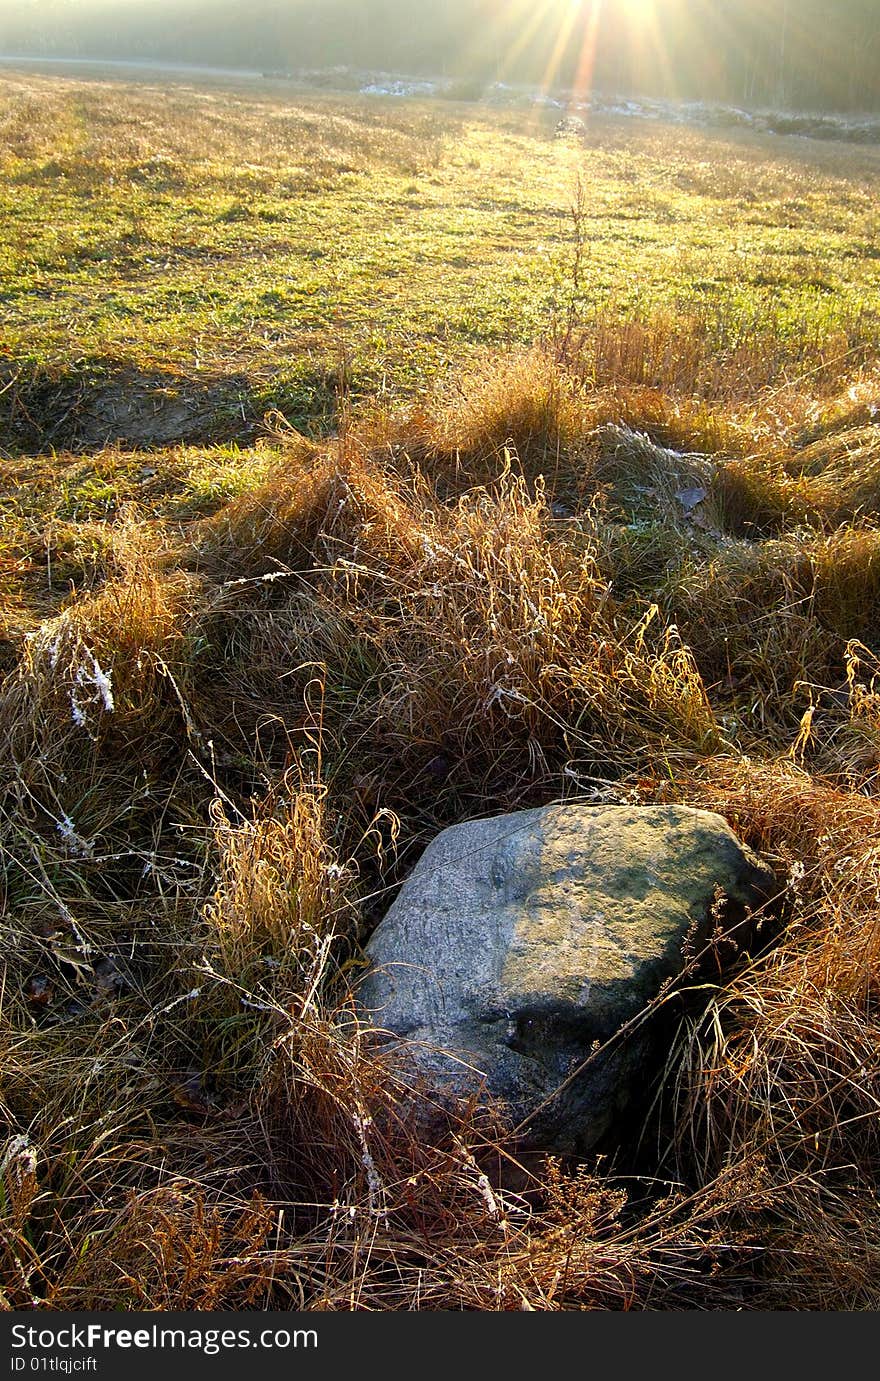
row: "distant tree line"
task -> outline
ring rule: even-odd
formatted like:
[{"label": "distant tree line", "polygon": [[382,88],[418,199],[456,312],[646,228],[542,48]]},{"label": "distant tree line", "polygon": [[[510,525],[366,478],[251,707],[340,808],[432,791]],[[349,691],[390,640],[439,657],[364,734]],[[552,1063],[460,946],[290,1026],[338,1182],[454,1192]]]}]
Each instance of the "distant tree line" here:
[{"label": "distant tree line", "polygon": [[589,82],[597,90],[720,99],[740,104],[847,110],[880,108],[880,0],[657,0],[638,7],[625,0],[585,0],[578,10],[565,0],[368,0],[255,0],[244,7],[238,0],[144,0],[139,4],[122,4],[117,0],[0,0],[0,50],[100,57],[134,57],[281,70],[346,66],[412,73],[444,74],[470,81],[552,82],[557,87]]}]

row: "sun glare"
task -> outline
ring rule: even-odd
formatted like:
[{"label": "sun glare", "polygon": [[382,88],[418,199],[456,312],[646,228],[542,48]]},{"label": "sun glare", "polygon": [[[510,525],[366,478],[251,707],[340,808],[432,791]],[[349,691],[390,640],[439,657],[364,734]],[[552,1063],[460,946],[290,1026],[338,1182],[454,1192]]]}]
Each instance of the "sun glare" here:
[{"label": "sun glare", "polygon": [[540,51],[543,70],[541,85],[547,92],[562,86],[570,89],[575,100],[584,96],[592,89],[596,73],[596,61],[602,35],[609,26],[623,44],[628,64],[635,68],[642,66],[664,71],[667,67],[665,39],[659,23],[658,0],[498,0],[498,16],[503,16],[496,33],[496,63],[499,80],[513,79],[528,57]]},{"label": "sun glare", "polygon": [[[616,8],[637,19],[645,18],[655,5],[656,0],[604,0],[609,8]],[[567,9],[576,16],[591,8],[597,9],[601,7],[602,0],[567,0]]]}]

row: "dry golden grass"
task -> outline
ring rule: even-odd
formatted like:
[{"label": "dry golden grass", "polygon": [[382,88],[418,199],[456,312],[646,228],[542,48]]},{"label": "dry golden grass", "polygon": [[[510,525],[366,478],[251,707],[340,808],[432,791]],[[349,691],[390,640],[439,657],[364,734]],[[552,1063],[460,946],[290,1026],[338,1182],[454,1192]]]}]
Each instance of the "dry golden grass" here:
[{"label": "dry golden grass", "polygon": [[[710,377],[694,325],[601,344],[606,377],[595,378],[598,344],[512,356],[403,412],[341,408],[339,435],[321,444],[279,431],[252,481],[186,525],[130,512],[108,520],[85,585],[29,637],[11,632],[18,658],[0,693],[4,759],[0,826],[3,878],[1,1299],[5,1308],[572,1310],[642,1308],[876,1309],[880,1231],[877,1213],[880,747],[880,560],[873,484],[875,386],[868,371],[779,392],[739,355]],[[518,1163],[498,1109],[439,1110],[356,1032],[349,1000],[365,937],[426,839],[453,819],[576,795],[598,800],[679,800],[719,810],[777,869],[781,902],[723,981],[690,995],[649,1119],[589,1164]],[[666,332],[667,355],[633,379],[635,355]]]},{"label": "dry golden grass", "polygon": [[[359,100],[9,77],[1,120],[13,353],[5,377],[0,546],[0,1306],[23,1309],[877,1309],[878,790],[880,786],[880,531],[874,184],[877,153],[603,121],[575,144],[522,114],[394,107]],[[680,800],[719,810],[777,869],[780,901],[725,975],[662,1001],[681,1022],[649,1115],[587,1163],[520,1162],[499,1108],[442,1109],[357,1034],[350,1003],[365,940],[427,839],[453,820],[576,796],[603,802]],[[198,435],[248,438],[248,449],[158,443]],[[332,424],[303,437],[272,408]]]},{"label": "dry golden grass", "polygon": [[191,87],[128,85],[5,72],[6,99],[0,122],[5,164],[12,174],[58,177],[91,187],[103,177],[127,175],[132,181],[158,179],[168,185],[203,185],[219,176],[228,188],[228,166],[239,165],[239,187],[262,186],[266,175],[278,171],[292,184],[318,186],[355,170],[397,167],[413,172],[437,159],[443,130],[440,120],[425,111],[415,118],[409,110],[396,113],[368,101],[311,94],[301,103],[279,103],[277,95],[243,88],[232,93],[193,92]]}]

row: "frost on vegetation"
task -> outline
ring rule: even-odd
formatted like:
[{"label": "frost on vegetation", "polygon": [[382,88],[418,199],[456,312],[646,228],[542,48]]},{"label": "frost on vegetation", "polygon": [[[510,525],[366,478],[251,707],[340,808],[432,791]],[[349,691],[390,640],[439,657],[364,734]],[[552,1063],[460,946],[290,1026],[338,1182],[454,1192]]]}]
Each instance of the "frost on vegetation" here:
[{"label": "frost on vegetation", "polygon": [[46,645],[46,653],[53,673],[56,669],[60,654],[63,636],[60,632]]},{"label": "frost on vegetation", "polygon": [[795,860],[790,867],[788,877],[788,885],[791,891],[796,898],[800,897],[801,886],[806,876],[806,869],[804,863],[799,860]]},{"label": "frost on vegetation", "polygon": [[530,703],[527,697],[517,688],[499,683],[492,685],[484,702],[484,707],[487,711],[497,704],[503,705],[507,700],[526,706]]},{"label": "frost on vegetation", "polygon": [[478,1195],[482,1199],[489,1217],[496,1220],[501,1220],[503,1216],[502,1206],[495,1194],[487,1176],[479,1167],[473,1155],[457,1138],[456,1145],[463,1167],[474,1176],[474,1186]]},{"label": "frost on vegetation", "polygon": [[26,1134],[18,1134],[11,1137],[6,1144],[0,1164],[0,1173],[7,1177],[11,1172],[19,1184],[36,1173],[37,1155]]},{"label": "frost on vegetation", "polygon": [[65,649],[68,654],[65,671],[71,682],[68,692],[73,723],[79,728],[88,731],[88,710],[98,705],[106,713],[114,713],[115,705],[111,671],[102,667],[95,653],[85,646],[74,630],[67,624],[55,622],[33,635],[37,651],[44,654],[51,672],[58,675]]},{"label": "frost on vegetation", "polygon": [[93,841],[85,839],[78,833],[72,820],[68,815],[64,815],[61,819],[56,822],[56,828],[70,851],[82,857],[88,858],[92,856],[94,851],[94,845]]},{"label": "frost on vegetation", "polygon": [[368,1133],[372,1125],[372,1117],[356,1110],[351,1113],[360,1144],[362,1165],[366,1173],[369,1208],[372,1214],[382,1214],[381,1204],[384,1188],[368,1143]]},{"label": "frost on vegetation", "polygon": [[70,697],[73,721],[78,727],[87,728],[85,709],[79,697],[79,692],[83,691],[90,700],[98,699],[106,713],[112,713],[115,708],[112,687],[111,674],[102,668],[94,654],[89,652],[87,656],[91,666],[80,662],[74,673],[74,684],[70,691]]}]

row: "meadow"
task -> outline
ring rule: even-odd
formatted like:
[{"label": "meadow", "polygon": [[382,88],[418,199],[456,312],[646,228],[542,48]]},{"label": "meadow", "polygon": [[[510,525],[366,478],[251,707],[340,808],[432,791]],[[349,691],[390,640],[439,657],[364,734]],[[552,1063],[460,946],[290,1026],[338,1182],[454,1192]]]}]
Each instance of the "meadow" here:
[{"label": "meadow", "polygon": [[[557,130],[558,112],[341,96],[282,87],[156,86],[7,72],[0,76],[0,934],[0,1301],[6,1309],[877,1309],[878,1297],[880,766],[880,153],[875,148],[608,117]],[[452,821],[577,797],[607,803],[680,801],[717,810],[774,866],[779,890],[751,945],[715,975],[692,969],[662,1000],[674,1039],[648,1118],[587,1162],[520,1165],[502,1127],[472,1108],[434,1145],[421,1138],[394,1077],[345,1020],[365,941],[425,843]]]}]

